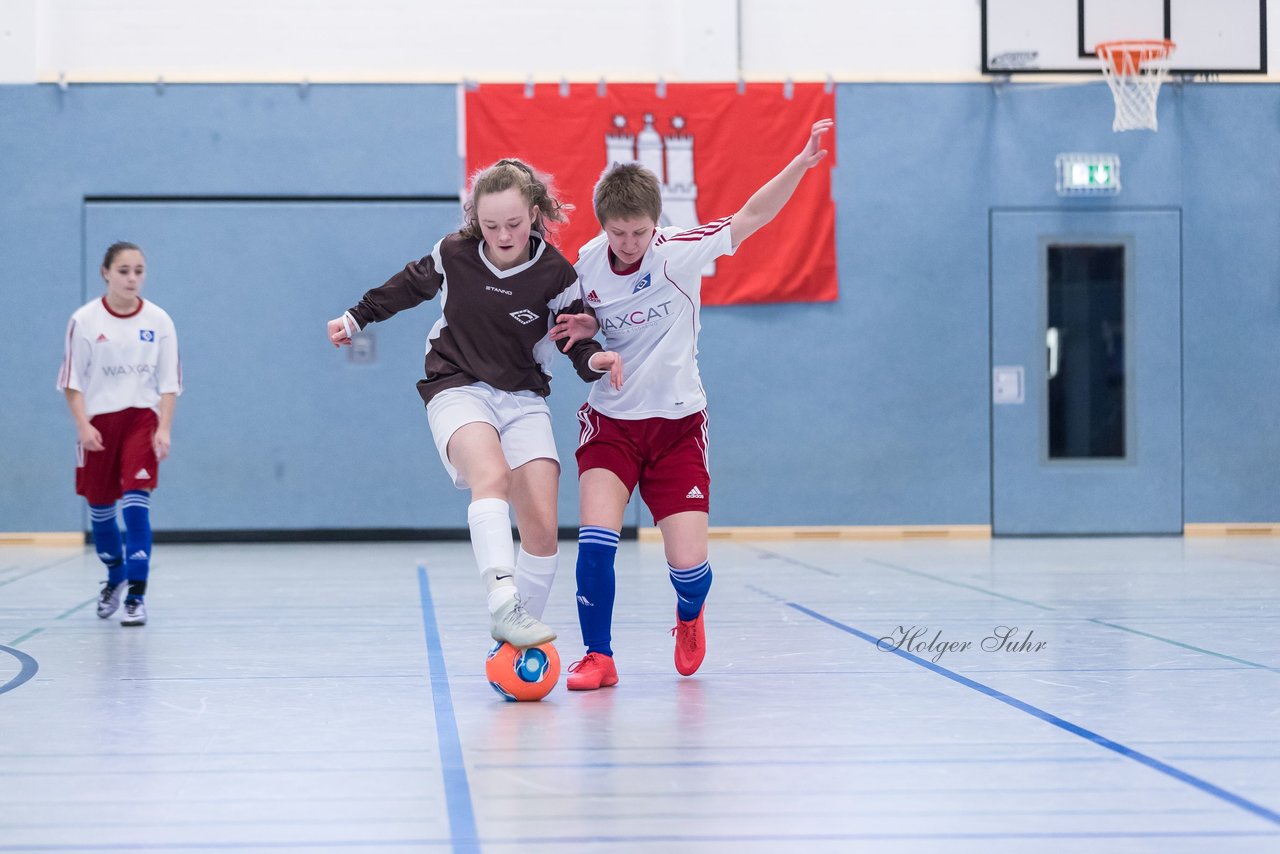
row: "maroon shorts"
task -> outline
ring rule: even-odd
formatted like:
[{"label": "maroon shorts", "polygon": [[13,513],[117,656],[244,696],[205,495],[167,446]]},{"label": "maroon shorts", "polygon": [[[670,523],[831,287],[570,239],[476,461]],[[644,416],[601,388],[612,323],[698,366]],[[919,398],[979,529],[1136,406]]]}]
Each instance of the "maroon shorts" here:
[{"label": "maroon shorts", "polygon": [[128,490],[154,489],[158,482],[158,463],[154,448],[154,437],[159,418],[152,409],[131,408],[115,412],[96,415],[89,420],[102,436],[104,450],[94,452],[77,445],[76,493],[86,498],[90,505],[108,505],[116,501]]},{"label": "maroon shorts", "polygon": [[594,468],[607,469],[616,475],[631,493],[638,483],[641,497],[652,513],[655,523],[668,516],[685,511],[709,512],[710,476],[708,466],[708,420],[705,410],[679,419],[655,418],[627,420],[608,417],[585,405],[579,410],[580,442],[576,455],[580,474]]}]

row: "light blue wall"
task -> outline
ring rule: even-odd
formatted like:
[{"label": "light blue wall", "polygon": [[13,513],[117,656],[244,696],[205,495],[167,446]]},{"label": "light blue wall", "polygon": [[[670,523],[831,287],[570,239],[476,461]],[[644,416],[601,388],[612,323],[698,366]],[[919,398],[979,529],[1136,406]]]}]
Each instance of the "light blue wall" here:
[{"label": "light blue wall", "polygon": [[[1280,520],[1280,363],[1274,354],[1280,317],[1280,167],[1271,155],[1280,135],[1280,88],[1269,84],[1165,87],[1158,132],[1111,133],[1111,100],[1103,86],[840,85],[836,195],[841,300],[831,304],[706,309],[700,358],[711,401],[714,524],[982,524],[991,522],[990,485],[988,216],[992,207],[1173,207],[1183,209],[1184,388],[1184,433],[1186,522]],[[452,86],[83,86],[0,86],[0,256],[10,317],[0,341],[0,435],[0,531],[71,530],[83,524],[79,500],[71,493],[73,431],[54,381],[67,316],[99,285],[89,277],[111,222],[85,196],[448,197],[461,183]],[[445,483],[406,378],[420,371],[421,341],[436,309],[426,306],[380,333],[380,368],[351,384],[339,355],[313,346],[292,327],[314,331],[340,293],[340,308],[417,253],[414,212],[400,228],[378,226],[387,212],[328,200],[324,212],[255,209],[262,240],[242,269],[231,241],[247,241],[224,207],[176,204],[168,225],[189,221],[190,258],[151,258],[156,302],[181,306],[189,386],[177,413],[176,449],[156,504],[157,528],[461,527],[465,497]],[[215,383],[198,379],[219,352],[197,289],[216,289],[210,310],[286,298],[289,336],[226,343],[269,364],[299,367],[268,379],[294,378],[279,404],[254,413],[232,412]],[[1125,189],[1114,201],[1064,203],[1054,192],[1053,156],[1071,150],[1119,152]],[[573,414],[585,391],[571,371],[561,371],[551,401],[565,469],[560,506],[562,525],[576,523]],[[316,495],[325,456],[345,447],[354,455],[405,454],[416,462],[344,482],[341,492]],[[297,258],[345,258],[341,277],[298,264],[307,281],[278,282]],[[261,492],[238,517],[224,492],[233,484],[258,484]],[[421,217],[421,251],[438,235],[441,212]],[[349,397],[338,418],[314,402],[336,392]],[[152,206],[128,222],[162,226],[166,212]],[[361,246],[334,248],[344,233]],[[209,423],[228,425],[214,443]]]},{"label": "light blue wall", "polygon": [[1188,521],[1274,521],[1280,518],[1280,157],[1280,86],[1191,87],[1185,92],[1184,169],[1184,338],[1185,508]]},{"label": "light blue wall", "polygon": [[[67,317],[88,296],[102,293],[92,274],[104,247],[99,232],[126,239],[103,224],[83,254],[84,230],[102,221],[86,212],[85,196],[456,196],[463,177],[456,151],[454,88],[450,87],[282,86],[74,86],[64,92],[53,86],[0,86],[0,253],[10,333],[1,336],[0,420],[0,531],[76,530],[82,526],[82,502],[72,494],[75,436],[61,395],[53,389]],[[359,456],[386,427],[378,416],[360,421],[341,403],[331,418],[317,419],[315,407],[294,405],[294,396],[334,394],[335,388],[316,383],[316,357],[341,365],[337,352],[298,351],[296,328],[275,339],[237,335],[236,317],[220,316],[229,304],[259,316],[294,302],[305,281],[262,282],[260,269],[238,263],[234,231],[188,235],[201,251],[190,257],[159,257],[148,290],[158,303],[175,308],[189,384],[176,416],[174,457],[164,466],[155,508],[156,527],[298,528],[341,519],[339,497],[346,496],[355,526],[373,526],[362,507],[387,505],[376,478],[333,479],[329,495],[306,493],[294,477],[293,453],[313,441],[317,453],[337,445]],[[203,343],[216,325],[229,351],[254,350],[263,364],[292,365],[295,385],[280,387],[277,405],[247,413],[204,381],[226,357]],[[411,381],[421,369],[422,342],[431,321],[424,316],[391,333],[404,338],[403,375],[369,391],[369,401],[408,401],[410,415],[396,439],[404,445],[423,437]],[[330,317],[412,257],[401,238],[391,254],[343,282],[317,281],[316,291],[341,296]],[[291,236],[287,218],[278,220],[277,268],[314,274],[307,256],[347,257],[357,253],[306,242],[315,229]],[[324,309],[296,304],[280,321],[322,336]],[[225,454],[222,447],[192,447],[216,423],[242,443],[244,454]],[[226,506],[222,494],[225,483],[256,483],[275,500],[246,495],[245,507]],[[208,312],[192,313],[177,289],[209,290]],[[401,519],[388,518],[385,527],[412,526],[419,494],[405,494]],[[350,208],[350,238],[357,241],[371,227],[366,216]],[[423,514],[422,527],[457,525],[454,513]],[[276,478],[278,458],[261,459],[262,444],[285,453],[286,478]],[[429,248],[435,228],[424,222],[412,251]],[[269,373],[244,376],[246,387],[278,379]],[[205,471],[219,474],[216,484],[198,476]],[[254,510],[251,525],[236,513]]]}]

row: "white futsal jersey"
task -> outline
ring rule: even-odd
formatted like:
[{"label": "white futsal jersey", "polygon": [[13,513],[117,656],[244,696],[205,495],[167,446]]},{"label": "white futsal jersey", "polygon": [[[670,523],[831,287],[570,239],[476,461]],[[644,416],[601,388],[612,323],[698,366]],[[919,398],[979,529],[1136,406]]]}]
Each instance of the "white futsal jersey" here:
[{"label": "white futsal jersey", "polygon": [[618,352],[623,358],[624,384],[618,391],[605,378],[593,384],[587,401],[599,413],[618,419],[681,418],[706,408],[706,399],[696,362],[701,300],[701,272],[706,264],[720,256],[734,254],[729,217],[689,229],[672,227],[658,228],[644,256],[633,269],[621,274],[612,269],[606,234],[601,234],[582,247],[576,267],[588,303],[594,310],[605,339],[605,349]]},{"label": "white futsal jersey", "polygon": [[72,389],[83,393],[88,417],[133,408],[149,408],[157,411],[161,395],[167,393],[181,394],[182,384],[177,337],[173,322],[167,313],[153,303],[143,300],[137,310],[127,315],[120,315],[108,308],[104,297],[85,304],[72,315],[67,329],[64,358],[56,386],[59,390]]}]

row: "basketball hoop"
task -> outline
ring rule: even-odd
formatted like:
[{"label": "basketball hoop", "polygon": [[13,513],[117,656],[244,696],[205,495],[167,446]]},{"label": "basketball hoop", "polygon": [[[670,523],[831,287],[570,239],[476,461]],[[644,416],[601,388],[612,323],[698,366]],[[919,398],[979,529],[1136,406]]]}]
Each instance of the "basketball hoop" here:
[{"label": "basketball hoop", "polygon": [[1168,59],[1176,45],[1170,40],[1119,40],[1099,43],[1094,50],[1101,62],[1102,73],[1114,96],[1115,102],[1114,131],[1145,129],[1157,130],[1157,101],[1160,88],[1168,74]]}]

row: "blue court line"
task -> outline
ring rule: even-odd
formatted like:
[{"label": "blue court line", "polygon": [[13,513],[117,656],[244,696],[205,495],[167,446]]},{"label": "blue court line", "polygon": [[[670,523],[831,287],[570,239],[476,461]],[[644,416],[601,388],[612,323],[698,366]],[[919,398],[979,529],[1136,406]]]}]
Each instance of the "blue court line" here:
[{"label": "blue court line", "polygon": [[469,786],[444,659],[443,650],[425,566],[418,565],[418,574],[421,606],[430,674],[430,683],[453,852],[479,852],[480,848]]},{"label": "blue court line", "polygon": [[8,646],[0,645],[0,653],[7,653],[19,661],[21,668],[17,676],[0,686],[0,695],[13,690],[30,680],[35,675],[39,668],[38,661],[26,653]]},{"label": "blue court line", "polygon": [[1280,814],[1154,758],[1091,731],[990,687],[967,678],[955,672],[897,648],[884,650],[875,637],[796,603],[789,602],[790,607],[832,627],[866,641],[882,651],[893,654],[1026,713],[1043,721],[1153,769],[1174,779],[1192,786],[1227,803],[1254,814],[1274,824],[1280,825]]}]

